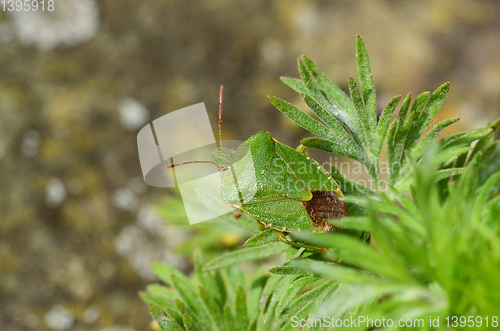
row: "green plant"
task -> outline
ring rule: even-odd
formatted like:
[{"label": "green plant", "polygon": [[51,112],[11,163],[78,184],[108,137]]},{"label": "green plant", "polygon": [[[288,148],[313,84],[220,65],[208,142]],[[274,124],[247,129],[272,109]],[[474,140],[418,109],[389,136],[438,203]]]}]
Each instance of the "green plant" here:
[{"label": "green plant", "polygon": [[[352,76],[349,80],[349,88],[351,99],[338,87],[331,82],[308,57],[303,56],[298,62],[301,79],[283,77],[282,81],[301,94],[303,99],[319,120],[312,118],[289,103],[275,97],[269,99],[277,108],[303,128],[319,136],[305,139],[301,142],[303,146],[315,148],[350,158],[364,165],[372,180],[374,188],[380,191],[385,189],[381,184],[381,176],[379,166],[379,157],[385,140],[387,146],[388,184],[403,192],[407,191],[412,177],[408,161],[409,154],[418,162],[443,129],[456,122],[458,118],[449,119],[432,126],[426,135],[419,141],[439,110],[449,90],[449,83],[445,83],[432,93],[424,92],[417,97],[411,106],[411,94],[407,95],[401,105],[397,118],[391,122],[392,117],[401,99],[398,95],[388,103],[377,122],[376,97],[369,59],[363,40],[358,35],[356,52],[358,73],[360,80],[361,92]],[[471,142],[487,134],[489,130],[477,130],[466,134],[462,133],[449,137],[436,156],[442,168],[438,173],[438,180],[461,172],[461,168],[444,168],[469,150]],[[357,192],[348,190],[359,186],[352,183],[346,183],[347,194],[356,194]],[[335,178],[342,182],[347,181],[334,169]],[[360,195],[365,195],[368,188],[364,188]]]},{"label": "green plant", "polygon": [[[161,203],[155,206],[155,212],[159,215],[169,224],[190,234],[189,238],[175,249],[177,253],[181,254],[190,259],[195,248],[201,249],[208,260],[218,256],[228,250],[233,250],[239,248],[249,234],[256,234],[260,232],[258,226],[255,221],[247,215],[243,214],[237,219],[228,214],[223,216],[218,219],[191,225],[186,220],[187,218],[183,203],[178,194],[170,194],[162,199]],[[210,197],[201,196],[200,200],[208,205],[210,202]]]},{"label": "green plant", "polygon": [[[142,298],[151,305],[151,312],[153,316],[163,330],[280,330],[291,329],[287,326],[291,316],[300,316],[304,318],[316,310],[323,300],[337,288],[339,282],[332,280],[321,281],[321,277],[303,272],[297,275],[288,276],[276,275],[266,276],[261,270],[255,273],[252,279],[247,279],[238,268],[230,268],[213,271],[202,270],[203,260],[200,251],[196,251],[194,256],[195,266],[195,273],[189,278],[173,268],[163,264],[154,264],[153,268],[158,277],[170,286],[149,285],[146,292],[141,293]],[[301,295],[298,294],[307,286],[317,282],[315,287]]]},{"label": "green plant", "polygon": [[[305,56],[298,61],[301,79],[283,78],[284,82],[300,93],[317,118],[311,117],[289,103],[274,97],[269,98],[277,108],[298,124],[318,136],[304,139],[298,150],[310,147],[349,157],[363,164],[372,178],[373,187],[363,187],[345,178],[334,168],[332,174],[345,193],[344,201],[350,205],[355,215],[331,222],[344,231],[324,234],[303,233],[293,236],[296,240],[328,249],[328,255],[283,244],[272,230],[254,234],[245,244],[246,248],[228,253],[203,264],[199,259],[196,266],[196,277],[190,280],[171,267],[156,265],[155,272],[175,290],[169,290],[154,284],[142,298],[151,303],[153,316],[164,330],[194,330],[192,322],[206,319],[211,325],[194,324],[201,330],[234,330],[233,320],[246,299],[248,323],[241,329],[258,330],[281,330],[294,329],[292,317],[302,322],[303,330],[320,330],[328,328],[319,322],[323,316],[345,319],[361,317],[400,319],[424,319],[424,329],[430,329],[429,316],[440,319],[439,329],[447,329],[444,318],[455,316],[490,316],[499,316],[500,271],[500,148],[495,138],[500,126],[500,119],[487,128],[455,134],[436,141],[440,131],[459,119],[446,120],[428,128],[445,98],[449,88],[446,83],[432,93],[421,93],[412,104],[409,95],[403,101],[396,119],[390,122],[401,98],[397,96],[390,101],[377,121],[375,93],[367,52],[362,39],[357,37],[357,62],[361,91],[352,77],[349,82],[350,98],[335,85]],[[286,252],[287,264],[270,269],[270,278],[257,273],[264,285],[254,292],[252,286],[241,286],[241,290],[216,284],[219,278],[239,271],[235,265],[276,255]],[[389,171],[387,184],[383,186],[379,159],[385,141]],[[249,230],[248,218],[241,222],[231,219],[230,223]],[[237,279],[234,284],[243,284],[240,276],[225,276]],[[258,311],[250,307],[263,302]],[[306,282],[310,291],[302,293]],[[371,329],[368,324],[358,329]],[[193,285],[200,285],[198,293]]]},{"label": "green plant", "polygon": [[[489,154],[494,150],[478,152],[470,161],[461,177],[449,185],[449,193],[445,201],[440,201],[435,169],[437,147],[428,153],[419,165],[412,164],[415,174],[411,199],[395,193],[393,199],[381,194],[379,201],[363,197],[351,199],[367,208],[367,215],[346,220],[344,227],[369,231],[375,239],[374,245],[370,246],[341,234],[330,234],[322,238],[308,238],[316,244],[324,245],[339,252],[338,259],[342,261],[342,265],[332,265],[304,259],[293,261],[292,266],[343,282],[343,286],[327,300],[316,314],[334,316],[340,318],[357,310],[360,304],[366,306],[365,315],[375,318],[387,317],[396,320],[407,318],[425,319],[426,324],[430,316],[440,317],[442,323],[447,316],[498,316],[500,297],[500,234],[499,230],[500,220],[500,175],[498,167],[500,163],[500,150],[497,145],[495,155]],[[481,179],[481,169],[491,162],[497,163],[497,169],[487,174]]]}]

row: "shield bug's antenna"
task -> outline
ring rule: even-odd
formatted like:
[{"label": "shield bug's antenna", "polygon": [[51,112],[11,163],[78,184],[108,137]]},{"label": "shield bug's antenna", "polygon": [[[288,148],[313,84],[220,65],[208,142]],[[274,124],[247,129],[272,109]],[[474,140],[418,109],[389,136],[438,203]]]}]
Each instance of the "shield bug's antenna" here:
[{"label": "shield bug's antenna", "polygon": [[223,100],[223,85],[220,86],[219,97],[219,147],[218,151],[219,157],[219,162],[222,163],[222,154],[221,149],[223,148],[222,143],[222,128],[221,130],[222,124],[222,120]]},{"label": "shield bug's antenna", "polygon": [[222,124],[222,119],[223,101],[223,85],[220,86],[219,99],[219,147],[222,148],[222,132],[221,128]]},{"label": "shield bug's antenna", "polygon": [[170,158],[171,162],[171,165],[167,166],[166,169],[172,169],[173,173],[173,177],[176,188],[178,185],[176,174],[176,168],[180,166],[189,165],[187,164],[205,163],[212,164],[217,166],[217,164],[215,162],[211,161],[192,161],[174,164],[173,165],[173,160],[174,159]]},{"label": "shield bug's antenna", "polygon": [[200,163],[215,164],[213,161],[188,161],[190,162],[185,162],[176,164],[172,164],[172,165],[166,167],[166,169],[173,168],[184,165],[192,164],[196,163]]},{"label": "shield bug's antenna", "polygon": [[[219,99],[219,147],[222,148],[222,129],[221,131],[222,124],[223,96],[223,85],[220,86]],[[218,165],[213,161],[191,161],[187,162],[179,163],[175,164],[171,164],[165,168],[168,169],[178,167],[184,165],[199,163],[204,163]],[[219,159],[222,160],[222,154],[219,148]]]}]

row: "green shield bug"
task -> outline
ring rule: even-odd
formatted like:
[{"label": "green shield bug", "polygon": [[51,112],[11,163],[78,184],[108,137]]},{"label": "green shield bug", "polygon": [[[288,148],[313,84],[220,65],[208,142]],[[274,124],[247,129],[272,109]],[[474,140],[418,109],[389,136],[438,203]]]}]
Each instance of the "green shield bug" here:
[{"label": "green shield bug", "polygon": [[[285,235],[302,231],[319,232],[331,231],[337,229],[327,220],[341,218],[349,214],[347,206],[339,199],[343,194],[338,184],[326,170],[316,161],[307,155],[307,150],[301,146],[296,150],[275,140],[268,131],[261,131],[251,136],[235,150],[222,147],[221,119],[222,113],[222,99],[223,87],[221,85],[219,99],[219,147],[212,152],[212,161],[193,161],[212,163],[219,168],[221,179],[221,198],[224,203],[245,212],[258,221],[261,229],[270,228],[274,229],[282,242],[295,246],[320,251],[325,251],[325,249],[287,240]],[[173,167],[194,162],[185,162],[173,165]]]}]

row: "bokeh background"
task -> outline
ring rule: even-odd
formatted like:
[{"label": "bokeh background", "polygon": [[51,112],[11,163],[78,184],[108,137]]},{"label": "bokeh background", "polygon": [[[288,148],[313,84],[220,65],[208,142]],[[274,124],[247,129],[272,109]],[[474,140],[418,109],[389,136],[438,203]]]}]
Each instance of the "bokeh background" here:
[{"label": "bokeh background", "polygon": [[[245,139],[257,131],[267,129],[281,142],[294,146],[307,134],[270,105],[265,96],[275,95],[301,105],[299,96],[279,81],[280,76],[297,76],[296,59],[302,54],[307,55],[336,83],[346,91],[349,76],[355,76],[355,35],[360,34],[367,44],[381,109],[392,96],[433,90],[446,81],[451,81],[451,90],[439,118],[459,116],[463,119],[450,130],[456,131],[480,127],[500,115],[500,2],[493,0],[352,1],[232,0],[201,1],[159,0],[55,0],[53,12],[0,12],[0,330],[96,330],[117,331],[146,330],[153,328],[147,307],[137,295],[147,284],[155,281],[149,267],[152,261],[166,261],[186,271],[191,267],[184,257],[192,248],[184,245],[192,235],[188,227],[165,225],[153,208],[168,192],[164,189],[147,187],[143,182],[136,146],[136,133],[147,122],[177,109],[199,102],[205,102],[214,131],[217,126],[218,89],[220,84],[225,84],[224,139]],[[228,234],[219,238],[221,248],[239,243]]]}]

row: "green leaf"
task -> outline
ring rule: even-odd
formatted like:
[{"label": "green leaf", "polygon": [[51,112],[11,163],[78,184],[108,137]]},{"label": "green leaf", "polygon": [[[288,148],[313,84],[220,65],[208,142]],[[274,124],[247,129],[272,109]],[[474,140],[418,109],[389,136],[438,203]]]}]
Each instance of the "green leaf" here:
[{"label": "green leaf", "polygon": [[348,157],[358,161],[366,165],[366,157],[364,153],[361,149],[355,145],[350,145],[344,146],[340,145],[334,141],[322,138],[306,138],[301,141],[302,145],[309,147],[318,149],[332,153]]},{"label": "green leaf", "polygon": [[477,197],[475,201],[471,221],[480,221],[483,210],[485,210],[484,206],[487,202],[490,195],[497,188],[500,178],[500,173],[495,173],[494,175],[490,176],[483,186],[478,190]]},{"label": "green leaf", "polygon": [[[175,300],[175,305],[178,311],[182,316],[184,315],[188,315],[193,321],[195,325],[201,329],[209,329],[213,326],[212,325],[211,321],[208,319],[199,319],[198,315],[195,313],[193,309],[180,300]],[[180,317],[181,322],[179,322],[179,324],[183,323],[182,317]]]},{"label": "green leaf", "polygon": [[[449,90],[449,83],[445,83],[433,92],[425,108],[422,112],[419,117],[416,118],[416,123],[414,127],[410,132],[408,138],[407,149],[413,148],[416,144],[418,140],[423,134],[439,110],[446,97]],[[422,103],[425,98],[426,97],[422,97]]]},{"label": "green leaf", "polygon": [[252,234],[256,234],[260,232],[260,228],[259,230],[258,225],[254,219],[249,216],[244,214],[244,213],[239,215],[238,217],[234,217],[234,214],[229,213],[218,217],[227,223],[228,223],[234,226],[242,229],[247,231]]},{"label": "green leaf", "polygon": [[425,130],[425,126],[422,131],[419,126],[422,123],[419,123],[418,119],[421,115],[426,105],[430,98],[430,92],[423,92],[416,98],[411,108],[411,113],[415,113],[414,117],[415,121],[412,122],[410,127],[408,131],[407,137],[405,141],[404,150],[411,150],[416,144],[418,140],[421,136]]},{"label": "green leaf", "polygon": [[210,313],[204,303],[202,299],[196,292],[193,286],[186,277],[179,278],[172,274],[171,276],[172,284],[188,307],[189,307],[194,311],[199,322],[204,325],[211,325],[212,330],[218,330],[217,326],[214,322],[210,317]]},{"label": "green leaf", "polygon": [[152,268],[154,272],[158,277],[160,279],[167,284],[173,287],[173,283],[170,275],[174,275],[176,278],[181,279],[186,283],[189,283],[189,281],[185,275],[181,272],[173,267],[167,264],[156,262],[152,263]]},{"label": "green leaf", "polygon": [[276,275],[271,275],[268,279],[262,291],[262,295],[259,300],[260,308],[261,313],[264,313],[267,309],[270,302],[270,299],[276,287],[282,286],[283,282],[288,279],[289,280],[296,278],[292,276],[288,277],[289,276]]},{"label": "green leaf", "polygon": [[387,140],[388,157],[388,161],[390,166],[390,175],[391,183],[395,181],[399,173],[399,168],[395,168],[400,161],[401,157],[402,149],[404,145],[405,138],[402,140],[403,137],[405,137],[403,130],[407,113],[411,102],[411,94],[408,94],[403,101],[400,110],[398,114],[398,118],[392,123],[389,129]]},{"label": "green leaf", "polygon": [[354,181],[348,179],[344,177],[335,169],[335,172],[332,173],[332,176],[339,185],[344,195],[368,196],[374,196],[374,191],[367,187],[361,184]]},{"label": "green leaf", "polygon": [[333,116],[343,124],[358,146],[363,146],[359,136],[362,132],[361,126],[358,115],[353,104],[347,95],[337,86],[330,81],[309,58],[303,56],[302,61],[311,77],[312,77],[315,83],[320,87],[321,91],[315,88],[314,84],[308,84],[313,89],[304,94],[311,96],[318,104],[333,114]]},{"label": "green leaf", "polygon": [[[306,94],[313,98],[316,102],[329,111],[340,121],[346,126],[357,143],[361,146],[361,142],[360,142],[356,132],[360,131],[359,130],[356,121],[352,123],[348,123],[343,120],[346,114],[345,112],[338,108],[338,106],[326,92],[318,88],[315,83],[312,79],[311,75],[315,76],[315,71],[309,72],[306,66],[299,59],[298,63],[299,69],[300,74],[304,84],[308,90]],[[304,62],[307,60],[303,58]],[[353,125],[354,123],[354,127],[350,127]]]},{"label": "green leaf", "polygon": [[477,140],[486,136],[492,132],[492,128],[482,128],[467,132],[463,132],[459,135],[455,134],[444,138],[441,141],[444,149],[457,146],[469,146],[473,141]]},{"label": "green leaf", "polygon": [[295,276],[286,276],[272,275],[268,283],[272,281],[274,277],[277,281],[270,287],[266,286],[263,292],[263,296],[267,294],[267,299],[263,307],[261,307],[261,313],[258,319],[258,330],[264,330],[268,328],[272,325],[279,325],[279,315],[276,309],[277,305],[291,286],[293,282],[296,278]]},{"label": "green leaf", "polygon": [[263,290],[266,284],[269,277],[267,276],[261,276],[254,280],[251,285],[250,289],[248,293],[248,314],[249,318],[254,318],[259,314],[260,310],[260,303],[262,295]]},{"label": "green leaf", "polygon": [[373,80],[371,68],[367,50],[366,49],[363,39],[358,35],[357,38],[356,55],[358,74],[359,75],[364,104],[366,108],[368,122],[369,126],[364,129],[368,132],[375,128],[377,121],[376,98],[375,88]]},{"label": "green leaf", "polygon": [[246,247],[254,247],[261,246],[267,244],[271,242],[279,241],[280,240],[278,235],[277,235],[275,230],[271,228],[269,228],[250,238],[244,243],[245,248]]},{"label": "green leaf", "polygon": [[[167,308],[165,311],[167,315],[171,317],[175,320],[177,324],[182,326],[183,324],[183,318],[175,308],[170,309],[172,308]],[[173,306],[175,307],[175,305]]]},{"label": "green leaf", "polygon": [[238,264],[243,262],[256,260],[261,259],[278,254],[286,251],[288,247],[284,244],[280,242],[274,242],[262,246],[243,249],[238,251],[228,253],[209,262],[204,265],[204,270],[212,270],[226,267],[231,265]]},{"label": "green leaf", "polygon": [[350,217],[346,217],[339,220],[329,220],[332,224],[344,229],[349,229],[359,231],[364,231],[368,232],[372,231],[372,223],[368,222],[366,217],[358,217],[352,216]]},{"label": "green leaf", "polygon": [[407,122],[406,117],[408,113],[409,107],[410,109],[411,99],[411,94],[408,94],[403,101],[400,110],[398,114],[397,123],[397,129],[395,135],[394,143],[396,143],[397,142],[396,135],[400,135],[401,137],[401,132],[403,129],[406,122]]},{"label": "green leaf", "polygon": [[183,318],[183,324],[186,331],[198,331],[198,329],[191,318],[186,314],[184,314],[182,318]]},{"label": "green leaf", "polygon": [[253,318],[249,325],[248,326],[247,331],[257,331],[257,318]]},{"label": "green leaf", "polygon": [[238,328],[236,326],[237,319],[233,314],[229,305],[230,304],[226,304],[223,308],[223,314],[225,322],[226,329],[229,331],[232,330],[238,330]]},{"label": "green leaf", "polygon": [[382,113],[379,121],[377,127],[377,134],[376,155],[379,155],[386,137],[390,122],[391,118],[401,99],[401,96],[396,96],[387,104]]},{"label": "green leaf", "polygon": [[[415,209],[413,205],[409,205],[405,199],[405,198],[399,195],[399,199],[397,204],[393,203],[387,203],[387,201],[376,201],[368,198],[348,197],[343,198],[346,201],[352,201],[364,207],[369,210],[376,210],[381,212],[395,214],[403,224],[413,231],[421,235],[425,234],[425,230],[421,224],[408,215],[407,211]],[[381,226],[390,227],[394,230],[394,225],[383,218],[382,218],[375,223],[365,219],[364,222],[369,223],[373,231],[375,231],[377,227],[375,226]],[[407,210],[400,208],[399,204],[406,206]]]},{"label": "green leaf", "polygon": [[369,146],[370,141],[368,137],[369,137],[371,132],[370,121],[370,116],[363,103],[361,94],[355,81],[351,76],[349,79],[349,89],[351,96],[351,98],[359,117],[361,125],[361,129],[362,131],[358,133],[364,137],[362,140],[365,146]]},{"label": "green leaf", "polygon": [[171,299],[175,298],[175,296],[171,289],[165,286],[157,284],[151,284],[146,286],[146,290],[150,293],[154,294],[155,295],[160,296],[167,299]]},{"label": "green leaf", "polygon": [[343,126],[338,122],[338,120],[325,110],[312,98],[308,96],[303,94],[302,96],[304,101],[309,107],[330,129],[334,134],[334,139],[335,143],[342,146],[346,146],[345,149],[349,149],[352,148],[357,149],[359,147]]},{"label": "green leaf", "polygon": [[391,166],[394,170],[395,180],[401,175],[400,170],[401,166],[404,161],[404,157],[403,152],[404,152],[404,148],[408,134],[416,119],[419,114],[415,112],[411,112],[407,119],[404,123],[398,123],[394,140],[394,157],[395,155],[394,163],[391,164]]},{"label": "green leaf", "polygon": [[447,127],[459,120],[459,118],[454,118],[450,119],[444,120],[433,126],[433,127],[422,139],[415,148],[411,152],[412,157],[417,160],[427,151],[430,146],[438,137],[440,132]]},{"label": "green leaf", "polygon": [[305,286],[310,284],[322,278],[313,274],[308,276],[300,277],[294,280],[291,285],[286,291],[276,306],[276,310],[278,314],[282,314],[284,310],[288,309],[291,305],[291,302],[296,299],[296,297],[301,291]]},{"label": "green leaf", "polygon": [[[395,187],[399,192],[404,193],[410,191],[410,186],[415,180],[415,176],[414,172],[409,172],[397,183]],[[464,170],[464,168],[450,168],[448,169],[441,169],[436,172],[436,181],[442,180],[453,176],[460,175]]]},{"label": "green leaf", "polygon": [[223,305],[225,301],[226,291],[218,271],[214,272],[208,272],[202,270],[204,261],[201,251],[197,247],[193,254],[193,260],[196,273],[200,282],[203,286],[210,294],[210,295],[217,302],[219,306]]},{"label": "green leaf", "polygon": [[[428,151],[430,147],[437,137],[439,132],[450,125],[458,121],[458,118],[451,119],[445,120],[435,125],[423,138],[412,151],[411,154],[412,157],[417,160],[421,158],[426,151]],[[455,138],[448,138],[452,136],[450,136],[445,138],[440,141],[442,145],[446,145],[442,149],[443,151],[449,146],[451,141],[458,141],[465,133],[451,135]],[[447,151],[449,157],[445,161],[441,161],[444,165],[454,160],[458,156],[463,155],[466,157],[464,150],[458,150],[458,154],[454,155],[452,153],[457,151],[457,149],[451,151]],[[406,174],[410,167],[409,162],[404,162],[400,170],[400,174],[403,176]],[[464,145],[469,143],[478,138],[482,136],[479,132],[477,138],[471,139],[474,136],[470,135],[468,137],[469,141],[465,139],[461,141]],[[460,164],[456,164],[455,167],[460,167]],[[402,187],[399,183],[397,187]],[[405,183],[406,186],[409,183]]]},{"label": "green leaf", "polygon": [[[299,315],[301,313],[302,317],[304,318],[308,316],[313,312],[321,305],[322,301],[338,287],[339,283],[334,280],[329,280],[324,283],[308,292],[304,295],[297,298],[290,304],[290,308],[301,307],[298,311]],[[312,303],[313,307],[310,306]]]},{"label": "green leaf", "polygon": [[256,331],[257,329],[257,318],[253,318],[249,325],[247,329],[247,331]]},{"label": "green leaf", "polygon": [[203,287],[199,287],[199,293],[202,300],[206,307],[209,314],[211,320],[214,325],[219,326],[217,329],[221,329],[220,327],[226,325],[225,324],[224,317],[220,308],[217,303],[208,293]]},{"label": "green leaf", "polygon": [[295,267],[287,266],[283,266],[281,267],[276,267],[269,270],[270,273],[281,275],[290,275],[301,276],[310,275],[310,273],[305,271],[302,269]]},{"label": "green leaf", "polygon": [[394,120],[390,126],[387,135],[387,143],[386,145],[387,153],[389,180],[389,184],[393,185],[399,173],[399,169],[394,169],[394,165],[396,164],[398,156],[396,154],[395,147],[395,143],[394,141],[397,130],[398,120]]},{"label": "green leaf", "polygon": [[153,318],[157,323],[162,330],[169,331],[184,331],[184,330],[173,318],[168,315],[162,310],[158,306],[151,304],[150,307],[150,311]]},{"label": "green leaf", "polygon": [[[321,306],[326,297],[328,297],[338,286],[338,282],[334,280],[330,280],[317,287],[294,300],[290,305],[290,310],[295,310],[295,307],[301,307],[293,313],[299,320],[306,319]],[[282,330],[296,330],[291,323],[287,323]]]},{"label": "green leaf", "polygon": [[404,123],[409,110],[412,98],[411,94],[408,94],[403,101],[399,112],[398,115],[397,122],[402,124],[401,125],[405,124]]},{"label": "green leaf", "polygon": [[347,284],[342,284],[332,295],[323,302],[321,306],[314,315],[313,318],[322,318],[319,316],[331,316],[335,318],[342,318],[349,310],[359,306],[364,303],[377,300],[384,295],[389,295],[405,287],[390,285],[379,285],[375,286],[371,285]]},{"label": "green leaf", "polygon": [[337,133],[342,131],[346,136],[351,137],[347,133],[343,126],[342,126],[340,121],[333,116],[333,114],[326,109],[321,106],[315,99],[306,94],[302,93],[301,96],[304,101],[315,115],[327,126],[331,129]]},{"label": "green leaf", "polygon": [[239,287],[245,287],[245,281],[243,271],[238,267],[231,267],[220,270],[228,295],[226,302],[234,303],[236,299],[236,293]]},{"label": "green leaf", "polygon": [[473,147],[465,146],[467,147],[459,146],[453,146],[455,147],[451,147],[440,150],[437,154],[435,160],[436,163],[445,165],[448,163],[452,162],[459,156],[470,151]]},{"label": "green leaf", "polygon": [[319,68],[307,57],[303,55],[302,59],[305,66],[320,88],[324,90],[329,98],[330,103],[332,107],[329,109],[333,115],[353,131],[353,124],[356,124],[359,120],[356,115],[355,109],[350,99],[337,85],[333,84]]},{"label": "green leaf", "polygon": [[402,281],[411,281],[412,279],[407,270],[405,263],[396,256],[387,252],[384,253],[377,250],[373,247],[353,237],[338,233],[332,233],[321,236],[304,235],[305,239],[315,245],[332,248],[338,248],[342,249],[341,254],[342,260],[359,266],[366,270],[372,271],[375,274],[383,275],[388,278],[396,279]]},{"label": "green leaf", "polygon": [[151,295],[145,292],[140,292],[139,295],[143,301],[147,302],[145,303],[153,304],[161,308],[162,309],[164,309],[172,307],[172,305],[169,301],[164,298],[160,296],[155,295]]},{"label": "green leaf", "polygon": [[303,112],[296,107],[289,103],[283,100],[276,97],[269,97],[270,102],[279,110],[292,120],[305,129],[311,132],[327,139],[334,139],[334,133],[330,129],[319,122],[313,118]]},{"label": "green leaf", "polygon": [[306,93],[308,93],[308,90],[303,83],[302,80],[294,78],[288,77],[280,77],[281,80],[287,85],[297,92],[301,94]]},{"label": "green leaf", "polygon": [[378,284],[382,281],[379,278],[370,273],[360,270],[356,269],[333,264],[305,259],[295,259],[290,262],[290,265],[305,269],[324,277],[336,279],[343,282],[362,283],[373,283]]},{"label": "green leaf", "polygon": [[470,154],[470,161],[474,158],[477,153],[482,152],[482,154],[486,154],[485,153],[486,146],[490,146],[495,144],[499,142],[497,142],[493,141],[494,138],[500,128],[500,118],[497,120],[489,126],[492,130],[492,132],[485,136],[480,139],[474,147],[473,151]]},{"label": "green leaf", "polygon": [[246,300],[245,293],[242,287],[239,287],[237,291],[236,290],[235,307],[235,314],[236,318],[235,325],[235,329],[229,329],[232,330],[244,330],[247,326],[249,323],[248,317]]},{"label": "green leaf", "polygon": [[318,252],[314,250],[304,249],[304,250],[300,252],[298,257],[303,258],[309,257],[313,255],[318,254]]},{"label": "green leaf", "polygon": [[303,248],[301,248],[293,246],[290,245],[286,253],[286,260],[289,261],[294,258],[301,249],[303,250]]}]

